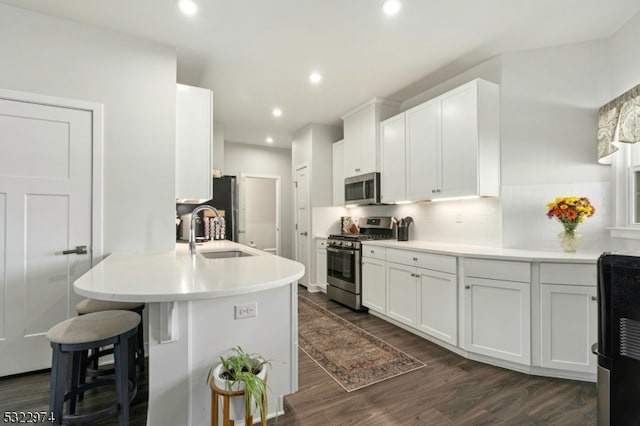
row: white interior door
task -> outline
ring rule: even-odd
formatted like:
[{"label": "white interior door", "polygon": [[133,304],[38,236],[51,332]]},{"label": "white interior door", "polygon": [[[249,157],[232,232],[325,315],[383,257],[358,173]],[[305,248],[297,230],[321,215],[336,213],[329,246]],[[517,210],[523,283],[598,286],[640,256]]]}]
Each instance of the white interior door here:
[{"label": "white interior door", "polygon": [[309,285],[309,279],[308,272],[310,269],[310,247],[309,224],[310,220],[309,185],[309,169],[306,165],[296,169],[295,176],[295,194],[296,216],[296,227],[295,231],[296,241],[296,260],[305,266],[305,273],[303,277],[298,280],[302,285]]},{"label": "white interior door", "polygon": [[[0,376],[13,374],[50,367],[51,359],[50,345],[45,335],[51,326],[75,314],[75,303],[79,298],[73,292],[72,282],[91,267],[92,231],[92,111],[28,102],[3,96],[0,91],[0,361]],[[88,253],[63,255],[62,251],[85,245]]]},{"label": "white interior door", "polygon": [[239,207],[240,213],[239,242],[248,245],[276,254],[280,254],[280,176],[255,175],[242,173],[240,181],[240,192]]}]

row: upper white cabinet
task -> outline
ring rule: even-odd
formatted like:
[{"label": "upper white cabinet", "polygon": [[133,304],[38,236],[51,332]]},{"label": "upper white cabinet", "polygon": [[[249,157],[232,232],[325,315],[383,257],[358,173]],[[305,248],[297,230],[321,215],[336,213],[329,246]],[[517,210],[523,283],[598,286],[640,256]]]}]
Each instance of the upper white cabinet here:
[{"label": "upper white cabinet", "polygon": [[185,202],[202,202],[212,198],[212,140],[213,136],[212,99],[212,94],[211,90],[181,84],[177,84],[176,93],[176,169],[175,173],[176,193],[176,199]]},{"label": "upper white cabinet", "polygon": [[407,200],[406,191],[406,183],[404,166],[405,160],[405,114],[399,114],[382,122],[380,126],[381,136],[381,169],[383,172],[381,175],[381,202],[388,203]]},{"label": "upper white cabinet", "polygon": [[[500,178],[499,105],[499,85],[479,79],[472,81],[402,113],[404,120],[394,117],[381,124],[381,175],[382,197],[385,202],[422,200],[449,197],[478,196],[499,196]],[[404,176],[398,173],[398,169],[404,169]],[[404,132],[400,127],[404,122]],[[401,152],[405,158],[399,158]]]},{"label": "upper white cabinet", "polygon": [[385,119],[396,113],[398,109],[397,103],[375,98],[366,104],[357,108],[343,116],[344,124],[344,153],[343,174],[344,178],[380,171],[379,160],[379,127],[380,121]]},{"label": "upper white cabinet", "polygon": [[333,206],[345,206],[344,196],[345,187],[344,180],[344,140],[341,140],[333,144]]}]

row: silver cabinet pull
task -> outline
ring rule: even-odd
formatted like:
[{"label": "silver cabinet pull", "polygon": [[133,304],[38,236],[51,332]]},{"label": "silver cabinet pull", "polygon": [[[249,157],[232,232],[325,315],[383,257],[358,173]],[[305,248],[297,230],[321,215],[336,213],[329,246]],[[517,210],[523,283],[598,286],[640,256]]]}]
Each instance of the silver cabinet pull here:
[{"label": "silver cabinet pull", "polygon": [[85,245],[79,245],[75,247],[75,249],[64,250],[62,253],[63,255],[76,254],[80,255],[85,254],[87,254],[87,246]]},{"label": "silver cabinet pull", "polygon": [[470,289],[470,285],[465,285],[465,289]]},{"label": "silver cabinet pull", "polygon": [[413,261],[418,261],[418,258],[417,257],[413,257]]},{"label": "silver cabinet pull", "polygon": [[301,232],[300,235],[303,236],[307,236],[308,234],[308,232],[304,231],[306,232]]}]

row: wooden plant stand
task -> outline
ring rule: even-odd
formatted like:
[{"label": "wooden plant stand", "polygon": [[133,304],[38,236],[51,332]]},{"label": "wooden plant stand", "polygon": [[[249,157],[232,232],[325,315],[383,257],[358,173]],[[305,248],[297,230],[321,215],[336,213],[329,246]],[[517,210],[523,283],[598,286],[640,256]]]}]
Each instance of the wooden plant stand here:
[{"label": "wooden plant stand", "polygon": [[[218,426],[219,412],[219,396],[223,398],[223,426],[234,426],[234,421],[229,419],[230,413],[230,397],[235,396],[244,396],[244,390],[236,391],[229,391],[216,387],[213,378],[210,382],[210,387],[212,391],[212,398],[211,403],[212,407],[211,422],[211,426]],[[262,395],[262,407],[260,423],[261,426],[267,426],[266,405],[266,395]],[[245,413],[245,426],[249,426],[253,425],[253,417],[252,413]],[[264,381],[266,385],[267,378],[265,377]]]}]

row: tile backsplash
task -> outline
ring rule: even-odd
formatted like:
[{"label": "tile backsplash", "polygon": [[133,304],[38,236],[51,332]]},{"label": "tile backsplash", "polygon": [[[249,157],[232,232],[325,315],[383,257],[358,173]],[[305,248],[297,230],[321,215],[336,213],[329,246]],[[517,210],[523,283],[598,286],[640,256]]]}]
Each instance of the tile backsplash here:
[{"label": "tile backsplash", "polygon": [[452,243],[523,249],[558,250],[557,234],[562,231],[562,227],[556,220],[546,218],[547,204],[560,196],[587,196],[597,210],[595,215],[579,226],[578,230],[583,236],[582,249],[600,251],[608,250],[612,247],[609,232],[606,228],[610,224],[609,197],[609,183],[603,182],[593,183],[526,185],[503,185],[501,198],[486,198],[439,202],[426,202],[395,206],[367,206],[345,209],[345,213],[354,217],[379,215],[401,217],[410,216],[415,220],[410,229],[409,239]]},{"label": "tile backsplash", "polygon": [[582,249],[597,251],[609,250],[611,244],[608,230],[606,228],[610,222],[610,185],[607,181],[593,183],[528,185],[506,185],[502,187],[503,243],[504,248],[520,248],[548,250],[558,248],[557,236],[562,230],[561,224],[554,219],[546,218],[547,204],[561,196],[583,196],[588,197],[596,209],[596,213],[578,226],[578,232],[583,236]]}]

